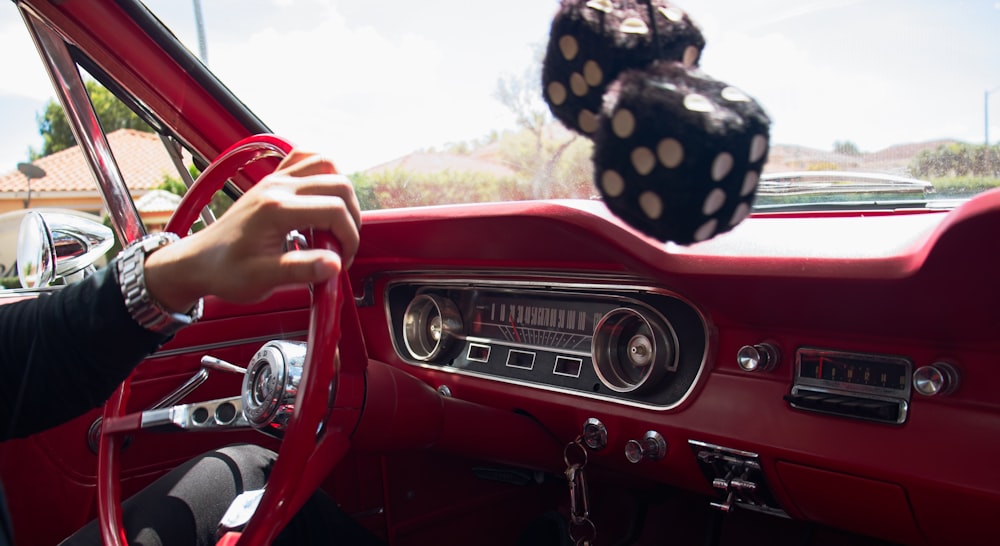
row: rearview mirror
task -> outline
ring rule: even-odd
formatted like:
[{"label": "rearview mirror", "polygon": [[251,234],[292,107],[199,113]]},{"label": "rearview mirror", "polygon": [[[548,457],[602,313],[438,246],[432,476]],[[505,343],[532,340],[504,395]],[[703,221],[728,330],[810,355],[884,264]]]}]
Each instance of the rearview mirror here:
[{"label": "rearview mirror", "polygon": [[37,288],[47,286],[62,278],[68,283],[77,281],[96,270],[96,264],[114,244],[114,236],[111,229],[94,220],[66,213],[47,211],[43,214],[36,211],[30,211],[23,217],[19,230],[17,257],[19,279],[23,288]]}]

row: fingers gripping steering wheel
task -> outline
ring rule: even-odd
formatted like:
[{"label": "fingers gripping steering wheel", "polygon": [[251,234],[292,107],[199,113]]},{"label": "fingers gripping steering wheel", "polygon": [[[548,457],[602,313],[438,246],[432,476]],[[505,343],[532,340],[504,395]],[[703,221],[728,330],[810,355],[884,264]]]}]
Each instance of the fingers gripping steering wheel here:
[{"label": "fingers gripping steering wheel", "polygon": [[[341,272],[339,277],[314,285],[306,358],[293,413],[284,435],[277,460],[271,472],[265,493],[252,518],[242,533],[229,533],[219,541],[220,545],[269,544],[348,450],[350,437],[358,421],[364,394],[364,375],[367,359],[354,306],[349,304],[352,293],[347,273]],[[244,190],[274,167],[293,148],[287,141],[271,135],[256,135],[240,141],[221,154],[201,175],[182,200],[166,228],[183,237],[205,206],[226,181],[242,172],[245,176],[235,183]],[[123,546],[126,542],[120,502],[119,457],[124,436],[140,429],[141,413],[126,414],[131,379],[126,379],[105,404],[98,458],[98,517],[103,543],[109,546]],[[331,233],[312,234],[312,247],[340,250]],[[337,354],[342,324],[352,342]],[[341,321],[341,313],[347,313],[348,320]]]}]

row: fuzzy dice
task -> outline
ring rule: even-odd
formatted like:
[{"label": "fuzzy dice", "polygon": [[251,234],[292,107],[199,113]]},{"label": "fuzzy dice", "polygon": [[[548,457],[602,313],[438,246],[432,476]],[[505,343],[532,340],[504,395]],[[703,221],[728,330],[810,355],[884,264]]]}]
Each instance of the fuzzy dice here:
[{"label": "fuzzy dice", "polygon": [[565,0],[553,21],[542,74],[543,94],[555,117],[571,128],[594,140],[594,181],[609,208],[636,229],[661,240],[685,244],[702,241],[729,230],[749,215],[756,193],[758,180],[768,155],[770,120],[760,105],[740,89],[710,77],[697,67],[705,43],[699,30],[686,13],[670,3],[659,1]]},{"label": "fuzzy dice", "polygon": [[571,128],[588,137],[596,131],[603,97],[608,86],[626,69],[644,67],[656,60],[673,60],[692,66],[696,65],[705,43],[700,31],[683,11],[666,2],[656,1],[646,4],[639,2],[614,2],[610,0],[564,1],[551,25],[550,38],[543,65],[542,82],[544,95],[555,117]]},{"label": "fuzzy dice", "polygon": [[769,121],[762,108],[740,89],[712,79],[698,69],[690,69],[678,63],[659,62],[645,70],[631,70],[623,73],[608,97],[594,141],[595,181],[609,208],[634,227],[655,238],[687,244],[704,240],[731,229],[749,214],[760,174],[767,157]]}]

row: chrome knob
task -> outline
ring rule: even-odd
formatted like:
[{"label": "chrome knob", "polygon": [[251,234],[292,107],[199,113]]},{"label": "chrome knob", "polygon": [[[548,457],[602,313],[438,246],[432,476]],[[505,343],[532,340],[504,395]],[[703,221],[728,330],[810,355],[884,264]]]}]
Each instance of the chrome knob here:
[{"label": "chrome knob", "polygon": [[645,459],[653,461],[659,460],[665,457],[667,449],[667,444],[662,435],[655,431],[647,431],[641,440],[630,440],[626,442],[625,453],[627,460],[632,463],[637,463]]},{"label": "chrome knob", "polygon": [[943,362],[937,362],[930,365],[920,367],[914,372],[912,381],[913,387],[918,393],[927,396],[945,395],[951,393],[957,388],[959,383],[957,370],[950,364]]},{"label": "chrome knob", "polygon": [[595,451],[603,449],[607,445],[608,437],[608,431],[604,424],[597,418],[588,418],[583,426],[582,435],[583,440],[587,447]]},{"label": "chrome knob", "polygon": [[764,371],[768,371],[774,369],[778,364],[780,360],[780,351],[774,344],[765,342],[753,345],[746,345],[740,348],[737,354],[737,363],[742,370],[747,372]]}]

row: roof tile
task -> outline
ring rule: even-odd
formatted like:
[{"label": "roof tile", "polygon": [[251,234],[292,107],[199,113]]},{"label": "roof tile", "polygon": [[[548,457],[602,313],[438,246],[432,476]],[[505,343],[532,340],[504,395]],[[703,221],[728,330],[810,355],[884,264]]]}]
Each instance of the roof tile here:
[{"label": "roof tile", "polygon": [[[166,176],[177,177],[176,170],[157,134],[128,129],[121,129],[109,134],[107,138],[113,154],[126,183],[132,192],[153,189],[160,185]],[[38,159],[33,163],[46,172],[46,177],[31,180],[31,191],[36,192],[77,192],[96,191],[96,186],[79,145],[67,149]],[[24,192],[27,188],[26,176],[15,169],[0,175],[0,192]]]}]

